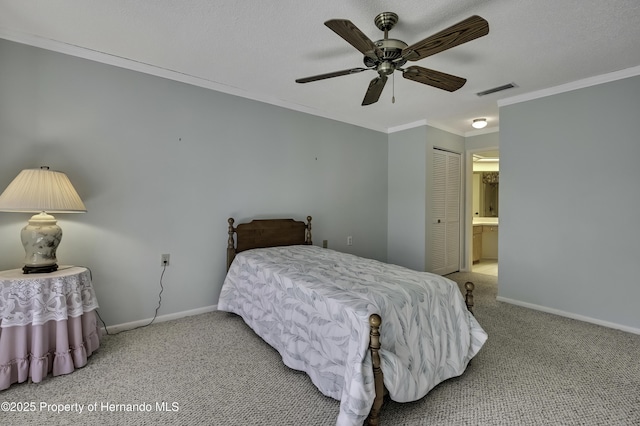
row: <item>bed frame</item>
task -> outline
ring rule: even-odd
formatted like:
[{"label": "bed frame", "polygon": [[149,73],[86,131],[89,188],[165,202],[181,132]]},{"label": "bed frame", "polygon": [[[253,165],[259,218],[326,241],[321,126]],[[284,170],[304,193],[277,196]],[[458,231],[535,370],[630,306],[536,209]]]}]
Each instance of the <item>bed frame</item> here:
[{"label": "bed frame", "polygon": [[[234,218],[228,218],[227,272],[237,253],[250,249],[292,245],[312,245],[311,223],[312,217],[307,215],[307,223],[290,219],[266,219],[256,220],[234,226]],[[369,349],[371,353],[373,368],[375,392],[375,399],[367,420],[366,424],[370,426],[379,426],[379,416],[387,391],[384,385],[379,352],[380,348],[380,330],[382,319],[378,314],[372,314],[369,319],[370,331],[370,340]],[[470,282],[465,282],[465,302],[468,310],[473,314],[473,296],[474,284]]]}]

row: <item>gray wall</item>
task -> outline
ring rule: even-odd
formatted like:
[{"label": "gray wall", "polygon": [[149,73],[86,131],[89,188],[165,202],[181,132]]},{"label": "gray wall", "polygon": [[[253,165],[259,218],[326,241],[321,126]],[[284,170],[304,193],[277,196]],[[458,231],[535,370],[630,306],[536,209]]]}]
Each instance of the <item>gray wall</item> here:
[{"label": "gray wall", "polygon": [[500,108],[500,178],[499,298],[553,310],[579,318],[587,318],[606,324],[640,330],[640,318],[638,304],[640,293],[638,262],[640,258],[640,227],[637,222],[640,209],[640,143],[638,128],[640,113],[640,77],[634,77],[511,105]]},{"label": "gray wall", "polygon": [[[196,309],[216,304],[224,276],[228,217],[241,221],[256,217],[292,217],[300,220],[313,215],[313,235],[316,246],[327,238],[329,247],[385,261],[387,253],[387,134],[74,57],[0,40],[0,191],[23,169],[44,165],[66,172],[88,208],[86,215],[56,215],[65,234],[57,255],[60,264],[85,265],[91,267],[102,316],[109,325],[137,321],[152,317],[158,301],[161,253],[171,253],[171,263],[164,276],[161,315]],[[0,213],[0,269],[21,268],[24,254],[19,237],[20,228],[26,224],[29,214]],[[346,247],[346,236],[353,235],[353,246]]]},{"label": "gray wall", "polygon": [[[164,278],[162,315],[215,305],[225,273],[226,220],[230,215],[241,221],[254,217],[314,217],[314,243],[329,239],[329,247],[422,270],[429,270],[428,241],[431,149],[435,146],[463,153],[465,139],[428,126],[386,134],[127,70],[0,40],[0,187],[8,184],[21,169],[47,165],[67,173],[90,211],[81,215],[57,215],[65,234],[58,254],[60,263],[86,265],[92,269],[102,314],[109,325],[151,318],[158,300],[161,253],[171,253],[171,264]],[[640,81],[637,77],[501,108],[501,190],[499,298],[615,325],[640,328],[635,302],[640,296],[635,264],[640,250],[640,230],[635,221],[639,207],[640,147],[635,126],[640,108]],[[0,212],[0,270],[21,267],[23,254],[18,232],[30,215]],[[467,150],[494,144],[497,135],[467,138]],[[346,235],[353,235],[354,246],[346,246]]]},{"label": "gray wall", "polygon": [[388,206],[388,262],[404,266],[416,270],[425,271],[425,253],[424,248],[426,215],[425,211],[426,179],[426,168],[427,130],[426,126],[422,126],[394,133],[389,135],[389,146],[388,185],[389,189]]},{"label": "gray wall", "polygon": [[431,211],[430,206],[432,182],[431,167],[433,160],[433,147],[464,154],[464,138],[430,126],[421,126],[389,134],[389,162],[388,169],[389,177],[388,252],[387,256],[389,262],[420,271],[429,271],[431,267],[429,236],[431,232]]},{"label": "gray wall", "polygon": [[[484,150],[490,150],[499,149],[499,131],[493,131],[485,133],[481,134],[478,134],[466,137],[465,142],[465,147],[468,152],[480,152]],[[473,170],[472,166],[469,170]]]}]

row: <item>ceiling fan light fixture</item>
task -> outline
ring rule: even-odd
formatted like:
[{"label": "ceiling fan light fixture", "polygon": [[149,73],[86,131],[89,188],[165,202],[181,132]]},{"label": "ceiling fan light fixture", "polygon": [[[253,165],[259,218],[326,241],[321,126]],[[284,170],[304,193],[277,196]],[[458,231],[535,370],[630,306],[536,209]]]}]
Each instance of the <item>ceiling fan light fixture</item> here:
[{"label": "ceiling fan light fixture", "polygon": [[487,119],[485,118],[477,118],[479,119],[474,119],[471,126],[477,129],[481,129],[487,126]]},{"label": "ceiling fan light fixture", "polygon": [[345,19],[330,19],[323,24],[350,44],[364,55],[363,61],[366,68],[358,68],[328,73],[297,79],[296,83],[306,83],[350,74],[356,72],[371,70],[376,71],[379,76],[373,79],[366,92],[362,105],[368,105],[377,102],[389,75],[393,76],[395,70],[401,71],[404,78],[413,81],[450,92],[458,90],[466,83],[466,79],[449,74],[414,65],[405,69],[401,67],[408,61],[417,61],[489,34],[489,25],[487,21],[479,16],[474,15],[437,33],[409,46],[404,41],[390,38],[388,34],[398,21],[398,15],[392,12],[384,12],[377,15],[374,21],[379,30],[384,31],[384,38],[374,42],[349,20]]}]

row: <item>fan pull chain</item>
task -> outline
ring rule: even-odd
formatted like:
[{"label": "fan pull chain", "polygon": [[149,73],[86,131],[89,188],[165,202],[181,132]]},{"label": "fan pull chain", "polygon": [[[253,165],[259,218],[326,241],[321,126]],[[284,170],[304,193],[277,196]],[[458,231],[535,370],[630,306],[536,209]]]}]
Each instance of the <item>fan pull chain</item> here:
[{"label": "fan pull chain", "polygon": [[392,103],[395,103],[395,72],[392,76]]}]

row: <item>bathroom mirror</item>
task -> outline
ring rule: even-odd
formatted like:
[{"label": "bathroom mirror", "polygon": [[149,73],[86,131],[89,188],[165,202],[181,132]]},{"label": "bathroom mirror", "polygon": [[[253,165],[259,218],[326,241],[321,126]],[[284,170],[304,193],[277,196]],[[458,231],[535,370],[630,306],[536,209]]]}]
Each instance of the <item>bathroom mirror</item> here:
[{"label": "bathroom mirror", "polygon": [[474,172],[474,176],[478,176],[475,180],[477,183],[476,188],[478,189],[477,206],[474,205],[475,215],[481,217],[498,217],[499,213],[499,172],[495,171],[487,171],[483,172]]}]

